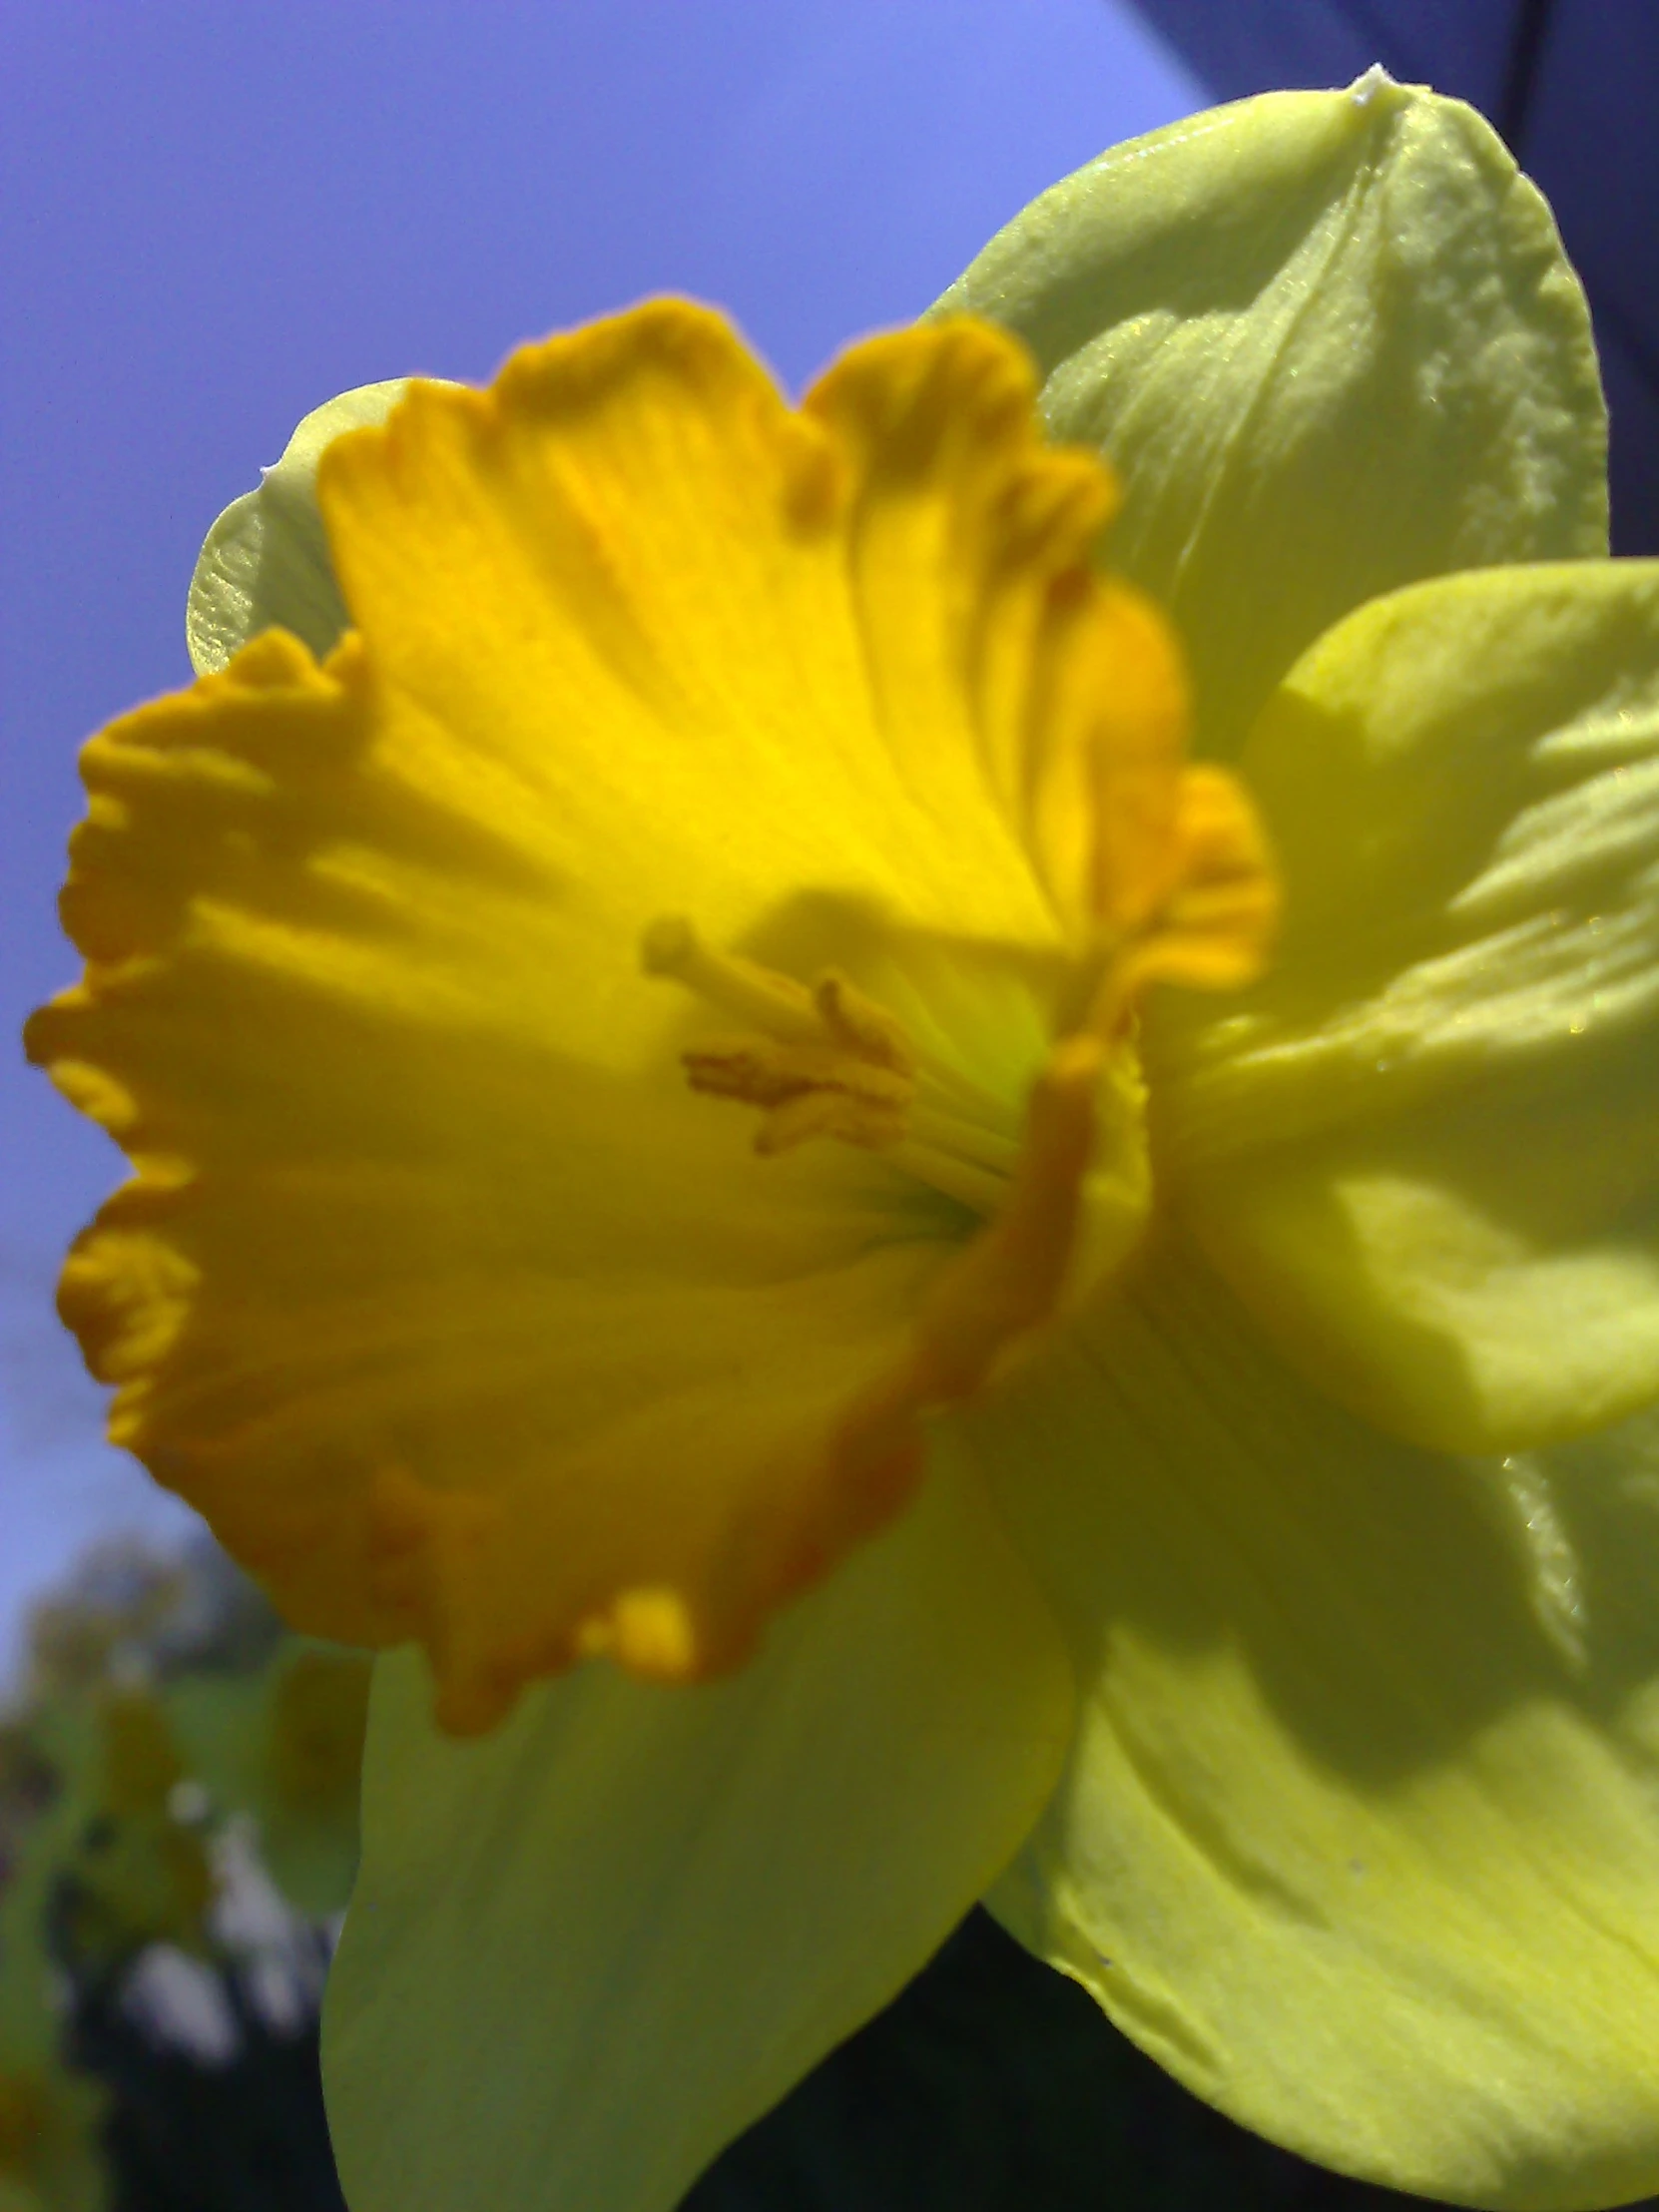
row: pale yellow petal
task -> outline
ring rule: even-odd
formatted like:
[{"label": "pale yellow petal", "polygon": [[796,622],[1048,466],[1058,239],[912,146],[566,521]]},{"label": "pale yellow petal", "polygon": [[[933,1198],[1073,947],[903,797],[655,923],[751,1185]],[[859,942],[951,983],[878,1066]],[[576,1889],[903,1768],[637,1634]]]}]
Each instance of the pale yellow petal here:
[{"label": "pale yellow petal", "polygon": [[345,432],[384,420],[408,386],[402,378],[352,388],[303,416],[276,463],[263,472],[259,488],[236,499],[214,522],[200,553],[187,597],[186,638],[193,666],[200,675],[221,670],[254,636],[273,626],[296,634],[319,658],[333,648],[349,624],[331,564],[315,493],[317,462],[329,443]]},{"label": "pale yellow petal", "polygon": [[1589,563],[1467,574],[1377,602],[1320,642],[1276,695],[1241,762],[1264,813],[1285,878],[1285,938],[1264,981],[1228,1003],[1172,999],[1159,1009],[1147,1053],[1170,1178],[1199,1235],[1288,1357],[1370,1416],[1431,1445],[1502,1452],[1614,1419],[1659,1392],[1659,563]]},{"label": "pale yellow petal", "polygon": [[1520,1467],[1437,1456],[1385,1439],[1311,1390],[1278,1362],[1200,1260],[1166,1248],[967,1432],[1070,1635],[1085,1698],[1072,1765],[1033,1841],[990,1903],[1019,1937],[1092,1990],[1117,2023],[1196,2092],[1255,2129],[1324,2164],[1438,2200],[1535,2212],[1619,2205],[1659,2187],[1659,1680],[1650,1598],[1659,1564],[1653,1429],[1612,1434],[1599,1467],[1577,1460],[1553,1486],[1548,1456]]},{"label": "pale yellow petal", "polygon": [[363,1865],[329,1989],[324,2058],[332,2131],[352,2212],[670,2212],[706,2162],[915,1972],[1017,1847],[1054,1782],[1069,1734],[1070,1676],[1052,1625],[974,1483],[940,1477],[910,1515],[778,1624],[756,1664],[731,1684],[665,1693],[597,1668],[531,1691],[497,1736],[460,1746],[433,1734],[421,1668],[402,1654],[379,1662],[365,1780]]},{"label": "pale yellow petal", "polygon": [[985,249],[939,305],[999,319],[1031,346],[1044,378],[1043,407],[1053,433],[1103,450],[1123,477],[1127,498],[1112,540],[1112,562],[1168,607],[1193,656],[1200,750],[1232,756],[1272,686],[1325,629],[1371,598],[1421,578],[1485,564],[1583,557],[1606,551],[1605,418],[1586,304],[1546,206],[1487,125],[1465,105],[1372,72],[1348,91],[1274,93],[1190,118],[1111,151],[1037,200]]}]

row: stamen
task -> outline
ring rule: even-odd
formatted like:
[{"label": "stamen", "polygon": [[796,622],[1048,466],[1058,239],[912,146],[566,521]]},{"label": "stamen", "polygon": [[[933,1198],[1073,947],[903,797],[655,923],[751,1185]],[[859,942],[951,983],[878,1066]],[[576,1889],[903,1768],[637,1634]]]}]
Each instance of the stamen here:
[{"label": "stamen", "polygon": [[766,1039],[717,1040],[688,1049],[682,1056],[692,1089],[766,1107],[778,1106],[809,1092],[838,1092],[896,1112],[901,1118],[913,1094],[907,1079],[825,1044],[781,1045]]},{"label": "stamen", "polygon": [[1008,1177],[981,1167],[941,1147],[905,1139],[887,1148],[885,1155],[894,1167],[912,1176],[986,1219],[996,1214],[1007,1198]]},{"label": "stamen", "polygon": [[814,986],[813,998],[820,1014],[831,1034],[864,1059],[908,1077],[915,1073],[915,1064],[901,1025],[892,1015],[859,992],[845,977],[830,969]]},{"label": "stamen", "polygon": [[576,1649],[583,1658],[607,1654],[629,1671],[648,1679],[673,1681],[685,1679],[693,1661],[697,1641],[684,1599],[678,1592],[667,1589],[641,1588],[622,1592],[604,1613],[585,1620],[577,1631]]},{"label": "stamen", "polygon": [[759,963],[707,947],[687,918],[671,915],[652,922],[641,941],[642,965],[649,974],[671,977],[746,1023],[746,1034],[700,1041],[681,1055],[692,1089],[761,1109],[763,1117],[754,1141],[757,1152],[775,1156],[821,1136],[881,1152],[893,1165],[983,1216],[995,1215],[1007,1197],[1021,1154],[1018,1138],[995,1126],[996,1102],[944,1068],[919,1060],[900,1021],[836,969],[822,973],[810,988]]},{"label": "stamen", "polygon": [[648,924],[641,941],[641,964],[648,975],[671,977],[728,1012],[783,1042],[816,1043],[824,1041],[825,1026],[812,992],[791,977],[739,955],[716,951],[705,944],[689,918],[665,915]]},{"label": "stamen", "polygon": [[764,1155],[777,1155],[819,1136],[833,1137],[865,1149],[888,1150],[903,1134],[902,1114],[834,1088],[805,1091],[783,1102],[767,1115],[755,1137],[755,1149]]},{"label": "stamen", "polygon": [[1016,1167],[1020,1148],[1017,1137],[999,1132],[934,1106],[915,1103],[909,1111],[907,1133],[919,1143],[974,1164],[994,1176],[1011,1177]]}]

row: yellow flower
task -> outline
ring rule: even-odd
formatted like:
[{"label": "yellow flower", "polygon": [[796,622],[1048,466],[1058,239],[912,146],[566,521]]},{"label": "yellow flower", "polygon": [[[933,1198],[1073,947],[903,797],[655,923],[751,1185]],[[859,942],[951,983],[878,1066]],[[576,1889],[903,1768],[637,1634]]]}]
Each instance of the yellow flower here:
[{"label": "yellow flower", "polygon": [[[115,1399],[111,1432],[200,1505],[303,1627],[385,1645],[369,1719],[362,1872],[329,1999],[330,2104],[353,2212],[651,2212],[910,1974],[977,1896],[1202,2095],[1312,2155],[1416,2191],[1517,2208],[1612,2205],[1659,2184],[1659,1784],[1652,1613],[1659,1338],[1652,1026],[1659,895],[1659,569],[1604,560],[1603,421],[1582,302],[1541,204],[1467,110],[1376,81],[1226,110],[1104,159],[997,240],[944,303],[1010,325],[1036,356],[1049,428],[1110,452],[1126,484],[1108,581],[1086,565],[1112,495],[1095,461],[1037,438],[1029,368],[1008,338],[958,318],[854,348],[793,413],[718,318],[670,301],[520,353],[486,394],[414,385],[382,427],[337,439],[328,413],[210,540],[192,609],[202,681],[92,740],[65,910],[87,977],[34,1019],[29,1046],[138,1167],[70,1257],[62,1306]],[[1182,763],[1183,678],[1140,586],[1169,603],[1192,650],[1198,767]]]}]

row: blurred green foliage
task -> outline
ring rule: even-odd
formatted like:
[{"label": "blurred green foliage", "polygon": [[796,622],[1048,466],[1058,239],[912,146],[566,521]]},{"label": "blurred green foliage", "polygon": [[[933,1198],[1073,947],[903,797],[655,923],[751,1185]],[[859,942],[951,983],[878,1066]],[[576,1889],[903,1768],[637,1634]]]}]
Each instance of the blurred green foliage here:
[{"label": "blurred green foliage", "polygon": [[92,1556],[73,1584],[36,1608],[24,1678],[0,1727],[0,2212],[285,2212],[338,2207],[316,2081],[316,2021],[332,1918],[344,1910],[356,1859],[356,1790],[369,1680],[366,1657],[286,1636],[251,1584],[207,1545],[173,1560],[118,1545]]}]

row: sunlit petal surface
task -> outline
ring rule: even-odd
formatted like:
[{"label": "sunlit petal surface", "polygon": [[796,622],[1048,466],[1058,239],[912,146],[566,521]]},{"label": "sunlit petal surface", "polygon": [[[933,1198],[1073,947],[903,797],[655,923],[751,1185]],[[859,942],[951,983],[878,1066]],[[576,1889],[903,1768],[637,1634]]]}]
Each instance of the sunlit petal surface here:
[{"label": "sunlit petal surface", "polygon": [[1618,1418],[1659,1394],[1659,564],[1620,561],[1480,572],[1429,584],[1372,605],[1321,641],[1278,691],[1242,757],[1285,872],[1287,923],[1271,975],[1229,1001],[1166,1001],[1148,1057],[1172,1183],[1199,1236],[1289,1359],[1363,1412],[1427,1444],[1482,1453],[1522,1448]]},{"label": "sunlit petal surface", "polygon": [[1431,575],[1487,564],[1586,556],[1606,551],[1605,418],[1585,302],[1545,204],[1474,111],[1372,73],[1349,91],[1278,93],[1201,115],[1115,149],[1042,197],[992,242],[940,304],[1000,319],[1031,346],[1045,375],[1044,408],[1055,434],[1101,446],[1123,474],[1127,496],[1112,559],[1169,606],[1194,658],[1201,749],[1232,755],[1273,685],[1322,631],[1372,597]]}]

